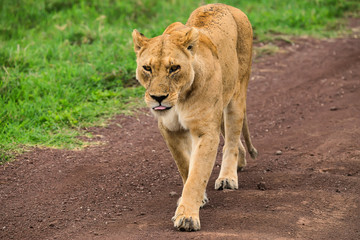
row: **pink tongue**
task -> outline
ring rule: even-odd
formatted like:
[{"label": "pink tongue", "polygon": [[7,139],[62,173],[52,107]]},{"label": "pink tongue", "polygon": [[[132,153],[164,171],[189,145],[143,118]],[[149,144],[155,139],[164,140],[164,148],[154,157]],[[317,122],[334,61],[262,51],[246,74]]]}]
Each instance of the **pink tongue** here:
[{"label": "pink tongue", "polygon": [[154,108],[156,110],[165,110],[167,108],[163,106],[159,106]]}]

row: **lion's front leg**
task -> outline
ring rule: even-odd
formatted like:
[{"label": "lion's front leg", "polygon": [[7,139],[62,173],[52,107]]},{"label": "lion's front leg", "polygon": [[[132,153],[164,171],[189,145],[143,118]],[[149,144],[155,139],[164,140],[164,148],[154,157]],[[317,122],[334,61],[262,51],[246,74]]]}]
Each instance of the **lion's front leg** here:
[{"label": "lion's front leg", "polygon": [[219,142],[219,133],[217,132],[211,134],[207,133],[205,134],[191,133],[192,141],[192,148],[193,150],[191,156],[188,177],[183,189],[182,196],[180,200],[173,219],[174,223],[174,227],[184,231],[195,231],[200,229],[199,209],[203,202],[206,187],[215,161],[217,149]]},{"label": "lion's front leg", "polygon": [[189,131],[181,129],[177,131],[171,131],[164,127],[160,121],[159,124],[159,128],[162,135],[174,159],[179,171],[184,185],[186,181],[188,176],[190,158],[191,150],[191,139]]}]

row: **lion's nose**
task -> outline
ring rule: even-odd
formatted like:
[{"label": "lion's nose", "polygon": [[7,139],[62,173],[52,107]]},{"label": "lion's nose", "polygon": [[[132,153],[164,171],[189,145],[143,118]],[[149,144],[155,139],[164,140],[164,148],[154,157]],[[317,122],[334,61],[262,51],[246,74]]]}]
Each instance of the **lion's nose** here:
[{"label": "lion's nose", "polygon": [[159,104],[170,95],[155,96],[157,95],[150,95],[151,97],[152,98],[158,102],[159,102]]}]

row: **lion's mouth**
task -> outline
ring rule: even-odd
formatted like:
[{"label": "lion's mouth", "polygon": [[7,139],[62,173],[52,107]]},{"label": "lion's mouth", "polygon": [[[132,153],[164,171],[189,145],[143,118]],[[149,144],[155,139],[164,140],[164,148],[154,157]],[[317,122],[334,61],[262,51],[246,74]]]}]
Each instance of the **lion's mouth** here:
[{"label": "lion's mouth", "polygon": [[156,111],[165,111],[171,109],[171,107],[168,107],[160,105],[152,108],[152,109]]}]

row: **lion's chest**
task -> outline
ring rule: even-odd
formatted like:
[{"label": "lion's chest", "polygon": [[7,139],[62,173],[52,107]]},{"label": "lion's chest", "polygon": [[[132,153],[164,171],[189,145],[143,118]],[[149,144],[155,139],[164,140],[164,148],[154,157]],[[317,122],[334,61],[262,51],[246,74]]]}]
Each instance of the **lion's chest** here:
[{"label": "lion's chest", "polygon": [[162,123],[164,127],[171,131],[178,131],[182,129],[187,129],[186,125],[183,120],[181,113],[180,113],[173,108],[169,110],[169,111],[166,115],[159,117],[159,119]]}]

